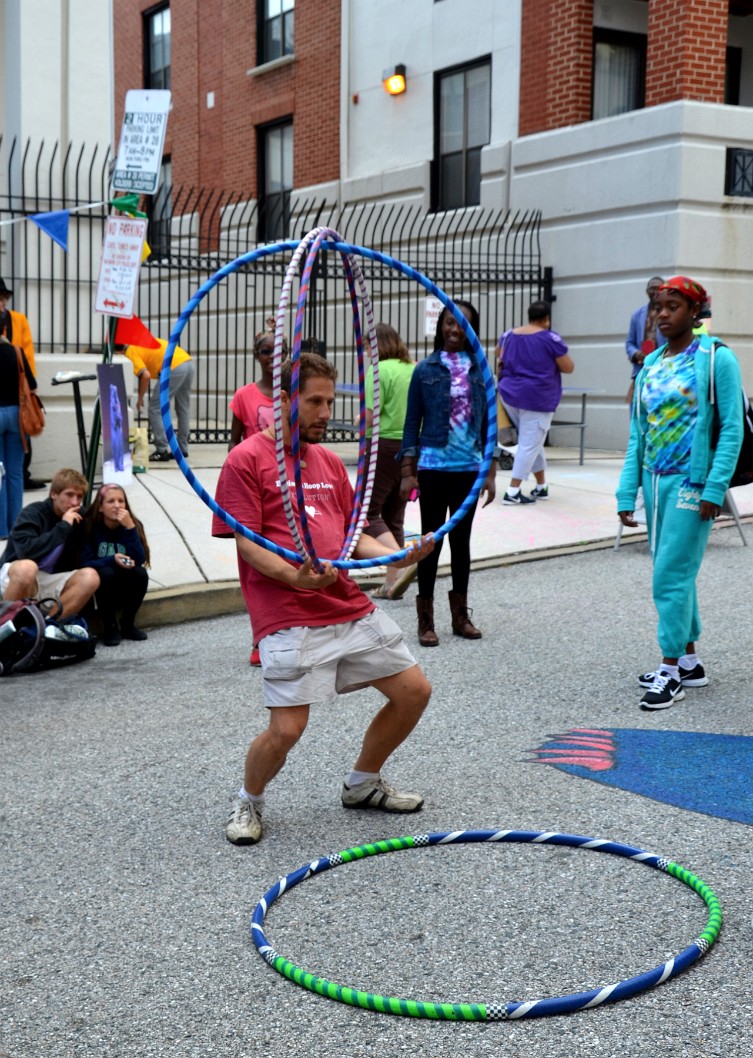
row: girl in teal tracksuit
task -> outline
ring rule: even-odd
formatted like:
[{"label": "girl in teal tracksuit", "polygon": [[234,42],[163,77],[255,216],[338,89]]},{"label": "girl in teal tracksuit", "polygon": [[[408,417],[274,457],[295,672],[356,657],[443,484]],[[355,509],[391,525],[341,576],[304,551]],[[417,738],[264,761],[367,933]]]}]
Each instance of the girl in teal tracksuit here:
[{"label": "girl in teal tracksuit", "polygon": [[696,591],[696,579],[714,519],[719,515],[736,463],[742,439],[742,391],[739,365],[733,351],[707,335],[692,333],[707,295],[699,283],[679,275],[660,286],[657,326],[667,342],[646,358],[636,383],[629,444],[617,492],[619,517],[625,526],[636,526],[633,514],[638,486],[643,487],[651,551],[653,558],[653,596],[658,614],[658,638],[663,657],[659,669],[638,679],[647,690],[640,704],[643,709],[664,709],[684,697],[683,686],[703,686],[708,682],[694,647],[701,630]]}]

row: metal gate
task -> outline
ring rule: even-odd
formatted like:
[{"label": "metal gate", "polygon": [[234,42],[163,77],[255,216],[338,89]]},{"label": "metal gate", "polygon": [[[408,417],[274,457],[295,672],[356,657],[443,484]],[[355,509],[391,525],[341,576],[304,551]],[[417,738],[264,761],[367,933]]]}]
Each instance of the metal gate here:
[{"label": "metal gate", "polygon": [[[109,212],[109,151],[11,144],[5,149],[0,137],[0,209],[3,277],[14,290],[14,305],[29,316],[38,352],[83,352],[102,348],[103,318],[92,311],[105,219]],[[375,202],[339,205],[317,198],[291,201],[290,238],[298,238],[319,224],[335,228],[347,242],[377,250],[413,266],[453,297],[469,300],[480,310],[480,338],[491,359],[499,334],[523,321],[530,301],[551,296],[552,271],[541,266],[539,211],[516,212],[479,207],[444,213],[425,213],[415,204]],[[162,189],[150,203],[149,241],[153,252],[142,268],[136,312],[153,333],[166,338],[183,307],[200,286],[222,266],[257,247],[261,204],[242,194],[171,187]],[[192,442],[223,442],[229,438],[229,402],[236,388],[254,379],[253,339],[276,309],[290,253],[285,251],[243,266],[210,292],[189,320],[180,341],[196,361]],[[339,254],[321,253],[308,298],[304,337],[315,338],[337,366],[340,381],[353,385],[357,380],[351,308]],[[417,359],[433,349],[433,334],[427,334],[426,290],[402,274],[365,258],[361,259],[376,317],[395,326]],[[23,222],[29,215],[54,210],[70,210],[68,250],[66,254],[32,223]],[[357,397],[339,395],[336,418],[350,421],[356,412]],[[291,334],[296,301],[292,302],[287,330]]]}]

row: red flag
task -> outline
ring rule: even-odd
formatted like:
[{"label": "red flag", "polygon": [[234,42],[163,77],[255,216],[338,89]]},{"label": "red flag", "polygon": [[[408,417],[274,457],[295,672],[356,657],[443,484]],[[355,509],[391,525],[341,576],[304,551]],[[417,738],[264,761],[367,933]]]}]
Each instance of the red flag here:
[{"label": "red flag", "polygon": [[158,341],[136,315],[130,319],[122,318],[118,320],[115,336],[115,344],[122,345],[134,345],[144,348],[156,349],[160,347]]}]

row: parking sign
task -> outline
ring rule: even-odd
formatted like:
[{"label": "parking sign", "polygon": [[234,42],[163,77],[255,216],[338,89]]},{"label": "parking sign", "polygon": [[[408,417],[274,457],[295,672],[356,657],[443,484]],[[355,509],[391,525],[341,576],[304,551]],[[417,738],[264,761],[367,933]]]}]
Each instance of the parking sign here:
[{"label": "parking sign", "polygon": [[105,230],[99,276],[94,305],[95,312],[130,319],[134,314],[133,308],[141,264],[142,253],[147,224],[146,220],[115,216],[106,218]]},{"label": "parking sign", "polygon": [[133,90],[126,92],[125,111],[115,169],[112,181],[112,190],[154,194],[158,186],[171,94],[168,90]]}]

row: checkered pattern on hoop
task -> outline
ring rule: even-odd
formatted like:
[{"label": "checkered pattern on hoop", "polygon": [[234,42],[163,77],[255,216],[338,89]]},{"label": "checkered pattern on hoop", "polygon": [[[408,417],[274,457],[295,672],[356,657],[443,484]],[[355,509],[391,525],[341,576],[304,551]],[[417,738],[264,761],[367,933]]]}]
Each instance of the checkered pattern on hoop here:
[{"label": "checkered pattern on hoop", "polygon": [[485,1004],[486,1019],[490,1021],[507,1020],[507,1009],[505,1004],[495,1003]]}]

